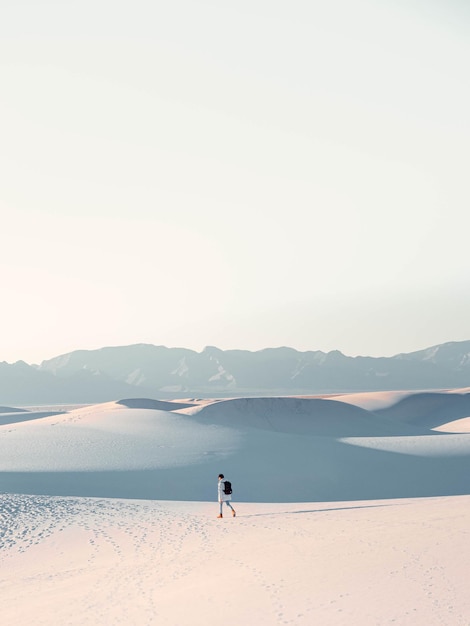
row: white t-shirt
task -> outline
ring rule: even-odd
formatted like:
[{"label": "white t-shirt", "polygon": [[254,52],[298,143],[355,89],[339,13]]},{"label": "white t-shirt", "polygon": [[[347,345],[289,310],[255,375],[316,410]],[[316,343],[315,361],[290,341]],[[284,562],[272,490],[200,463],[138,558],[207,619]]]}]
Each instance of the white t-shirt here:
[{"label": "white t-shirt", "polygon": [[231,499],[231,494],[225,494],[224,491],[225,481],[226,480],[222,479],[218,481],[218,502],[223,501],[221,502],[230,501]]}]

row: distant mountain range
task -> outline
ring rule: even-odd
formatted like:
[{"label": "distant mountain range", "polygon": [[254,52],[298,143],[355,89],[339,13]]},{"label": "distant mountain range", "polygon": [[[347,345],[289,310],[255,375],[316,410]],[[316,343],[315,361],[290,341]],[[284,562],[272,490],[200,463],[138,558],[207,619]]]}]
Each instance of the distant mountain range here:
[{"label": "distant mountain range", "polygon": [[200,353],[187,349],[141,344],[92,350],[79,350],[44,361],[39,365],[29,365],[22,361],[12,364],[0,361],[0,404],[25,406],[36,404],[91,403],[127,398],[145,397],[166,398],[271,395],[292,395],[381,390],[443,389],[470,386],[470,341],[441,344],[424,350],[390,357],[349,357],[338,351],[326,353],[319,351],[300,352],[286,347],[270,348],[254,352],[243,350],[221,350],[215,347],[207,347]]}]

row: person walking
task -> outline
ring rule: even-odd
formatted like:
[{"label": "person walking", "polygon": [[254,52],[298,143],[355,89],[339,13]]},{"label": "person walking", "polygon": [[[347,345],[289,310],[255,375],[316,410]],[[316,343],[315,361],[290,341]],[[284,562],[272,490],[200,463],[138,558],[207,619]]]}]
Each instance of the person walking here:
[{"label": "person walking", "polygon": [[234,517],[236,516],[236,512],[233,508],[230,502],[231,500],[231,493],[225,493],[225,483],[223,474],[218,474],[218,499],[220,507],[220,512],[217,518],[222,518],[223,516],[222,510],[224,502],[230,508],[232,512],[232,516]]}]

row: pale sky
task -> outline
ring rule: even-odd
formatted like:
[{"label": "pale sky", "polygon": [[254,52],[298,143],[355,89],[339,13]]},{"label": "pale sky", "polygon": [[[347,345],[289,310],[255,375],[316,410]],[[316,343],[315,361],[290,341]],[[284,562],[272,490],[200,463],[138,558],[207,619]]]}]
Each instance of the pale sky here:
[{"label": "pale sky", "polygon": [[470,339],[470,80],[470,6],[465,0],[210,0],[83,0],[79,2],[16,0],[0,7],[0,168],[1,253],[0,360],[35,363],[68,351],[144,342],[202,350],[206,345],[253,350],[286,345],[301,350],[339,350],[349,355],[387,356],[444,342]]}]

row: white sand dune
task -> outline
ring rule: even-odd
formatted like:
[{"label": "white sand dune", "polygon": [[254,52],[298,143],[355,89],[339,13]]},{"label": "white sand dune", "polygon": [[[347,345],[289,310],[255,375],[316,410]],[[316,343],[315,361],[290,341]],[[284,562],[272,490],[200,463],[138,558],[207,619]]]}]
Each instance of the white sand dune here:
[{"label": "white sand dune", "polygon": [[[340,396],[334,399],[316,398],[247,398],[208,402],[186,401],[172,403],[145,399],[134,399],[83,407],[61,414],[48,415],[20,422],[13,420],[0,426],[0,491],[35,494],[208,501],[214,498],[213,479],[222,470],[236,480],[236,499],[255,502],[326,501],[469,494],[470,436],[466,433],[448,433],[431,430],[468,415],[469,393],[407,393]],[[375,411],[356,406],[353,402],[375,407]]]},{"label": "white sand dune", "polygon": [[387,408],[396,404],[402,399],[412,394],[408,391],[385,391],[381,392],[370,392],[358,393],[342,394],[338,396],[332,396],[329,399],[356,406],[370,411],[374,411],[380,409]]},{"label": "white sand dune", "polygon": [[[379,624],[469,626],[468,559],[462,557],[470,548],[468,525],[470,458],[468,391],[436,393],[349,394],[332,398],[262,398],[169,402],[138,398],[56,411],[51,406],[27,411],[6,407],[0,416],[0,583],[2,590],[2,623],[18,626],[129,625],[195,626],[220,623],[231,625],[375,625]],[[237,518],[216,519],[216,476],[222,470],[233,482]]]},{"label": "white sand dune", "polygon": [[438,426],[433,429],[436,431],[450,433],[470,433],[470,415],[469,417],[463,418],[446,423]]},{"label": "white sand dune", "polygon": [[2,623],[11,626],[110,626],[119,625],[205,626],[221,623],[231,626],[249,625],[334,626],[398,624],[405,626],[465,626],[469,624],[470,602],[468,591],[470,536],[468,529],[469,496],[359,502],[271,504],[239,503],[237,518],[215,519],[216,505],[211,503],[149,501],[6,495],[0,496],[1,530],[0,534],[2,606]]},{"label": "white sand dune", "polygon": [[421,392],[407,395],[391,406],[375,411],[380,415],[395,420],[419,427],[432,429],[452,420],[470,416],[470,393],[430,392]]},{"label": "white sand dune", "polygon": [[220,401],[204,406],[193,407],[182,412],[197,418],[203,423],[216,423],[239,428],[263,430],[294,435],[306,435],[336,437],[385,435],[416,434],[416,430],[382,416],[378,416],[355,406],[338,401],[333,403],[330,399],[316,398],[308,399],[282,397],[284,398],[242,398]]}]

